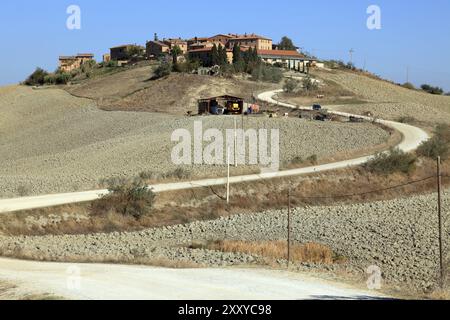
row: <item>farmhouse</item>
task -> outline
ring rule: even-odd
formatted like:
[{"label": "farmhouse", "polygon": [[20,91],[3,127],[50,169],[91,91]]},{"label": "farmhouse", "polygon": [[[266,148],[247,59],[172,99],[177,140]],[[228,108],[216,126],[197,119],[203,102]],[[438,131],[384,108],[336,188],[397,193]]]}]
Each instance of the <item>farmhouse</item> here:
[{"label": "farmhouse", "polygon": [[170,46],[160,41],[148,41],[146,45],[146,53],[147,57],[151,58],[158,57],[164,54],[168,54],[170,51]]},{"label": "farmhouse", "polygon": [[[212,52],[213,46],[209,46],[204,48],[192,50],[189,51],[189,58],[193,60],[197,60],[201,61],[204,66],[212,66]],[[226,49],[228,63],[233,63],[233,51],[230,49]]]},{"label": "farmhouse", "polygon": [[176,46],[178,46],[181,50],[182,54],[183,54],[187,53],[188,49],[188,45],[187,41],[183,40],[180,38],[176,39],[164,39],[163,42],[165,45],[169,46],[170,50],[171,50]]},{"label": "farmhouse", "polygon": [[127,44],[125,45],[118,46],[111,48],[110,47],[110,52],[111,60],[117,61],[124,60],[128,60],[130,57],[130,52],[135,51],[139,51],[139,53],[143,53],[146,49],[142,47],[135,44]]},{"label": "farmhouse", "polygon": [[244,34],[246,35],[237,36],[229,39],[227,44],[228,48],[232,49],[235,45],[239,45],[242,48],[255,48],[258,50],[272,50],[273,43],[272,39],[271,39],[254,34],[249,34],[251,35]]},{"label": "farmhouse", "polygon": [[303,72],[307,72],[309,68],[315,64],[316,60],[314,59],[308,58],[298,52],[294,50],[258,50],[258,56],[265,62],[269,64],[280,64],[287,68]]},{"label": "farmhouse", "polygon": [[60,56],[59,59],[59,69],[64,72],[71,72],[72,70],[80,68],[82,64],[88,61],[93,60],[94,60],[94,55],[92,54],[78,54],[75,56]]}]

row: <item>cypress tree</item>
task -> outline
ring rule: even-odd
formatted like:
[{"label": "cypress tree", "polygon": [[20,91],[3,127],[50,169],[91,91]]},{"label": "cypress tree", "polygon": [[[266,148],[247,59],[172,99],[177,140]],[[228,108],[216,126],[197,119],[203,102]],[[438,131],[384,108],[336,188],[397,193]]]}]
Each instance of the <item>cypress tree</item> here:
[{"label": "cypress tree", "polygon": [[233,48],[233,64],[239,64],[242,59],[242,57],[240,47],[237,43]]},{"label": "cypress tree", "polygon": [[219,63],[219,54],[218,49],[216,45],[217,44],[214,44],[211,53],[211,60],[212,66],[218,65]]}]

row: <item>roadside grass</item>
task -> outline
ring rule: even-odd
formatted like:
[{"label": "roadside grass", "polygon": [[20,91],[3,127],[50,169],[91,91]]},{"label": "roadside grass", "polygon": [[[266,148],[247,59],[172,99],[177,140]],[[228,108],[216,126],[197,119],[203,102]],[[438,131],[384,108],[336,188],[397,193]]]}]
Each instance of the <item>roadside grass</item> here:
[{"label": "roadside grass", "polygon": [[[204,246],[200,245],[201,249],[207,249],[216,251],[236,253],[243,253],[271,259],[274,260],[280,260],[287,259],[287,245],[286,241],[266,241],[258,242],[232,241],[227,240],[223,241],[210,242]],[[291,244],[291,256],[292,262],[301,263],[309,263],[330,265],[332,264],[345,262],[344,258],[336,254],[328,247],[324,245],[316,243],[309,243],[305,244]]]}]

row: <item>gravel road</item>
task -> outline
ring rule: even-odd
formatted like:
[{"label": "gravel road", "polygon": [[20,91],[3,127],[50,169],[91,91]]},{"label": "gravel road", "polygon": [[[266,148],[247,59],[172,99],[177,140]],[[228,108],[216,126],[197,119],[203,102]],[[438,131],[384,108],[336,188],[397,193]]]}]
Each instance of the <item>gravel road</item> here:
[{"label": "gravel road", "polygon": [[7,279],[13,282],[20,282],[20,290],[31,292],[48,292],[54,295],[70,299],[93,300],[246,300],[303,300],[340,299],[351,300],[362,299],[366,300],[381,299],[384,297],[373,291],[357,289],[348,285],[301,274],[270,270],[250,269],[168,269],[137,266],[82,264],[75,265],[69,264],[31,262],[0,259],[0,278]]},{"label": "gravel road", "polygon": [[[2,114],[0,130],[0,159],[3,165],[0,169],[0,198],[12,198],[18,196],[69,192],[96,189],[99,180],[111,177],[133,177],[144,171],[163,173],[176,169],[169,158],[174,144],[170,140],[172,133],[175,129],[185,128],[192,131],[194,121],[202,120],[204,128],[230,129],[234,127],[233,119],[222,117],[189,118],[153,113],[119,112],[108,112],[97,109],[92,101],[73,97],[59,89],[37,90],[17,86],[2,90],[0,96],[0,110]],[[298,155],[304,159],[314,154],[321,158],[332,156],[338,154],[342,156],[358,150],[385,143],[389,137],[388,133],[378,127],[366,124],[321,123],[290,119],[247,118],[244,124],[246,129],[253,128],[280,129],[281,151],[281,160],[286,163]],[[221,166],[196,166],[188,169],[193,176],[205,174],[224,176],[226,170]]]}]

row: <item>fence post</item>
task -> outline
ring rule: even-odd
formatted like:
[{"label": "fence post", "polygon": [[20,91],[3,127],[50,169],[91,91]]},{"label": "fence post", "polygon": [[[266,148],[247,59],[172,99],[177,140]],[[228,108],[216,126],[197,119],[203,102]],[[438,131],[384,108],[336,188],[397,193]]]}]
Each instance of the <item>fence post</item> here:
[{"label": "fence post", "polygon": [[442,221],[442,198],[441,194],[442,186],[441,161],[441,157],[438,157],[437,162],[437,179],[438,201],[438,206],[439,240],[439,252],[440,274],[440,286],[443,290],[445,283],[444,259],[443,254],[443,249],[442,228],[443,230]]}]

